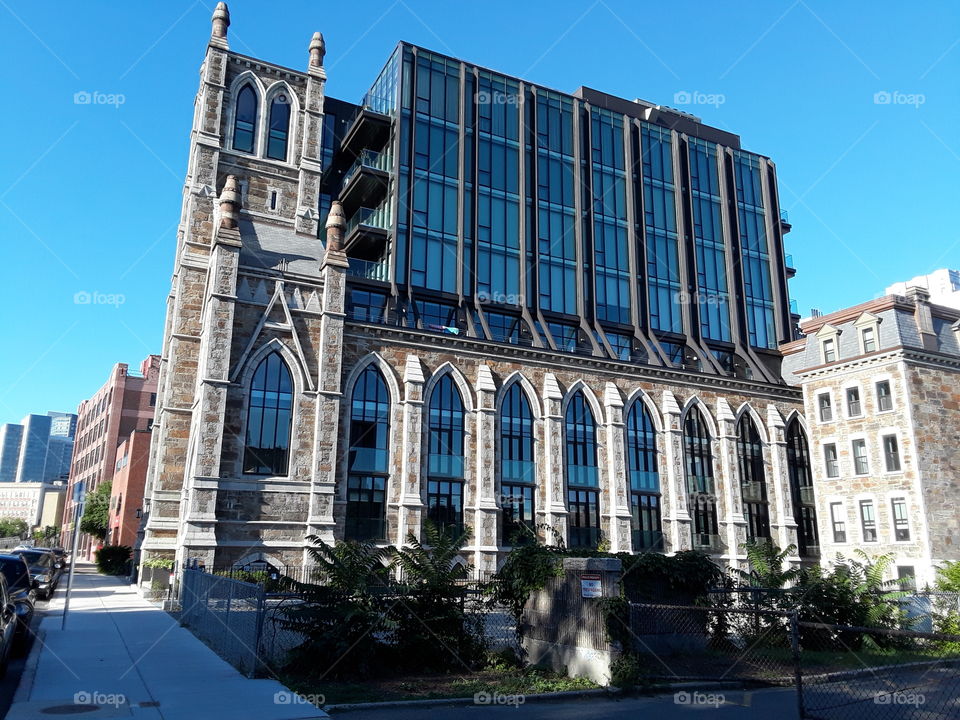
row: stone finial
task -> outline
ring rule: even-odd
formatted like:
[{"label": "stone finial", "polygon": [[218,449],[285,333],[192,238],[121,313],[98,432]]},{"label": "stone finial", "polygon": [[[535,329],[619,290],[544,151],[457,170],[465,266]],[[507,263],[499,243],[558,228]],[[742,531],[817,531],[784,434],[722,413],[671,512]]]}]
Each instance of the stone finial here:
[{"label": "stone finial", "polygon": [[728,402],[725,398],[717,398],[717,418],[719,422],[735,422],[735,416]]},{"label": "stone finial", "polygon": [[222,40],[225,44],[227,37],[227,30],[230,24],[230,14],[226,2],[218,2],[212,17],[212,29],[211,38]]},{"label": "stone finial", "polygon": [[767,404],[767,426],[774,429],[781,429],[785,427],[785,423],[783,418],[776,406],[772,404]]},{"label": "stone finial", "polygon": [[604,406],[611,408],[622,408],[624,404],[622,396],[616,385],[612,382],[608,381],[605,385],[604,394]]},{"label": "stone finial", "polygon": [[682,413],[680,407],[674,395],[671,391],[664,391],[662,398],[662,410],[665,415],[673,415],[678,416]]},{"label": "stone finial", "polygon": [[485,364],[481,364],[478,368],[477,390],[483,392],[496,392],[496,385],[490,367]]},{"label": "stone finial", "polygon": [[408,354],[406,359],[403,379],[404,383],[414,383],[423,384],[425,380],[421,364],[417,356],[412,354]]},{"label": "stone finial", "polygon": [[322,34],[318,31],[313,34],[309,47],[309,65],[312,67],[322,67],[325,55],[325,43]]},{"label": "stone finial", "polygon": [[220,226],[229,229],[236,229],[238,213],[240,206],[240,195],[237,180],[234,175],[228,175],[221,192],[219,201],[220,209]]},{"label": "stone finial", "polygon": [[556,376],[552,373],[546,373],[544,377],[544,388],[543,392],[546,399],[553,400],[563,400],[563,394],[559,386]]},{"label": "stone finial", "polygon": [[342,252],[343,246],[344,235],[346,224],[342,206],[339,200],[334,200],[331,205],[325,225],[327,240],[327,252]]}]

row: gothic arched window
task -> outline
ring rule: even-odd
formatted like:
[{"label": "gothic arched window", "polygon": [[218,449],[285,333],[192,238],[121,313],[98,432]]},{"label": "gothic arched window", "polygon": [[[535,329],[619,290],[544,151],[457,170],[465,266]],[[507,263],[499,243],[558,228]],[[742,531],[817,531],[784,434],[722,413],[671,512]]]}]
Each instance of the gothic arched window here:
[{"label": "gothic arched window", "polygon": [[799,555],[807,557],[819,555],[819,545],[813,483],[810,465],[809,448],[805,433],[798,420],[794,418],[787,427],[786,443],[788,471],[795,518],[797,525]]},{"label": "gothic arched window", "polygon": [[377,367],[370,365],[359,375],[352,391],[350,410],[350,428],[348,457],[347,502],[345,521],[345,539],[364,540],[384,539],[385,535],[385,506],[386,484],[389,473],[390,400],[385,380]]},{"label": "gothic arched window", "polygon": [[462,397],[452,377],[448,374],[440,379],[432,390],[428,408],[428,445],[427,500],[427,517],[442,528],[451,528],[456,534],[463,531],[464,442],[465,436],[465,412]]},{"label": "gothic arched window", "polygon": [[738,422],[737,429],[737,446],[740,484],[744,515],[747,520],[747,540],[770,538],[769,506],[765,476],[762,444],[754,422],[748,414],[744,413]]},{"label": "gothic arched window", "polygon": [[287,474],[292,412],[292,385],[290,372],[280,355],[276,352],[271,352],[260,362],[254,374],[250,389],[243,467],[244,473],[282,475]]},{"label": "gothic arched window", "polygon": [[534,460],[534,423],[529,401],[519,383],[514,383],[504,395],[500,415],[501,502],[503,513],[503,528],[502,537],[507,544],[512,544],[525,537],[533,538],[523,527],[533,530],[535,526],[535,498],[536,466]]},{"label": "gothic arched window", "polygon": [[663,541],[661,519],[660,486],[657,462],[656,435],[648,410],[641,401],[637,400],[632,405],[626,417],[627,458],[630,487],[633,545],[633,550],[663,548]]},{"label": "gothic arched window", "polygon": [[582,392],[578,391],[570,399],[565,415],[565,464],[569,528],[569,547],[574,548],[594,548],[598,545],[600,533],[599,487],[597,465],[596,428],[595,419]]},{"label": "gothic arched window", "polygon": [[241,88],[237,96],[234,121],[233,142],[233,148],[242,152],[254,153],[258,102],[256,93],[252,86],[248,84]]},{"label": "gothic arched window", "polygon": [[692,519],[693,547],[714,552],[720,551],[714,477],[710,434],[700,409],[694,405],[688,412],[684,424],[684,434],[685,475],[688,497],[689,513]]},{"label": "gothic arched window", "polygon": [[291,100],[287,92],[279,92],[272,100],[270,104],[266,156],[271,159],[286,160],[290,117],[290,106]]}]

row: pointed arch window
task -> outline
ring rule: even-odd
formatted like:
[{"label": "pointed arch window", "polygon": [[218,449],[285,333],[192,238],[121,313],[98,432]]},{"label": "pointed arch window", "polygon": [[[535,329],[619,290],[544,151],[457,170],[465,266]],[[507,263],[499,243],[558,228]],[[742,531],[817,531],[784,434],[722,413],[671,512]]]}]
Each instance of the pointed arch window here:
[{"label": "pointed arch window", "polygon": [[349,540],[376,540],[385,538],[385,498],[389,467],[390,400],[385,381],[378,368],[370,365],[360,374],[352,390],[350,409],[350,441],[348,454],[347,501],[345,520],[345,538]]},{"label": "pointed arch window", "polygon": [[250,389],[243,467],[245,474],[287,475],[292,411],[292,383],[289,369],[278,352],[271,352],[260,363],[254,373]]},{"label": "pointed arch window", "polygon": [[788,426],[786,434],[788,472],[794,511],[794,516],[798,529],[798,552],[803,557],[815,557],[819,555],[819,544],[813,483],[810,465],[809,446],[804,432],[798,420],[794,418]]},{"label": "pointed arch window", "polygon": [[427,517],[443,529],[451,528],[456,534],[463,531],[463,508],[465,413],[462,397],[451,376],[447,374],[440,379],[432,390],[428,408],[428,446]]},{"label": "pointed arch window", "polygon": [[251,85],[247,84],[238,93],[236,102],[233,135],[233,148],[242,152],[250,153],[254,152],[258,103],[256,92]]},{"label": "pointed arch window", "polygon": [[656,434],[648,411],[641,400],[636,400],[627,414],[626,430],[628,471],[630,482],[633,550],[663,549],[660,484],[657,461]]},{"label": "pointed arch window", "polygon": [[600,520],[595,419],[582,392],[578,391],[571,398],[565,413],[565,464],[567,491],[569,530],[569,547],[574,548],[596,548],[600,538]]},{"label": "pointed arch window", "polygon": [[685,474],[689,503],[689,512],[692,519],[693,547],[700,549],[715,552],[720,550],[714,476],[710,434],[699,407],[694,406],[688,411],[684,424],[684,436]]},{"label": "pointed arch window", "polygon": [[285,92],[281,92],[274,96],[270,105],[266,154],[269,159],[286,160],[290,117],[290,96]]},{"label": "pointed arch window", "polygon": [[739,474],[743,511],[747,521],[747,540],[770,539],[769,505],[765,474],[762,443],[754,422],[748,413],[743,413],[737,425],[737,443]]},{"label": "pointed arch window", "polygon": [[535,531],[535,496],[536,468],[534,460],[534,421],[529,402],[519,383],[513,383],[505,393],[501,407],[500,421],[501,502],[503,513],[503,523],[502,536],[506,544],[515,544],[526,538],[532,539]]}]

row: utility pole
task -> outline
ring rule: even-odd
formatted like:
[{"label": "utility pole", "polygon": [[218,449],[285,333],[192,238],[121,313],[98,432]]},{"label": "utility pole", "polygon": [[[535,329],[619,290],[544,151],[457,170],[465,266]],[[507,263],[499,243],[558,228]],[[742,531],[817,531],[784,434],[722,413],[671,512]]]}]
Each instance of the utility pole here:
[{"label": "utility pole", "polygon": [[61,630],[65,630],[70,598],[73,584],[76,561],[76,551],[78,544],[80,528],[80,524],[85,500],[85,483],[81,481],[74,486],[74,498],[75,512],[72,545],[70,552],[70,556],[71,560],[62,619]]}]

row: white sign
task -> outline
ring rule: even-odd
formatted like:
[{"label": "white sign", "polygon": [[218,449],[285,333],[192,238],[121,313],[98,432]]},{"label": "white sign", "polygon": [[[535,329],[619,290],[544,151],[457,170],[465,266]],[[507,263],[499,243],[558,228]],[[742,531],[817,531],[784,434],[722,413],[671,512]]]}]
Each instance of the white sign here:
[{"label": "white sign", "polygon": [[597,598],[602,597],[602,592],[601,579],[600,575],[581,575],[581,594],[582,598]]}]

